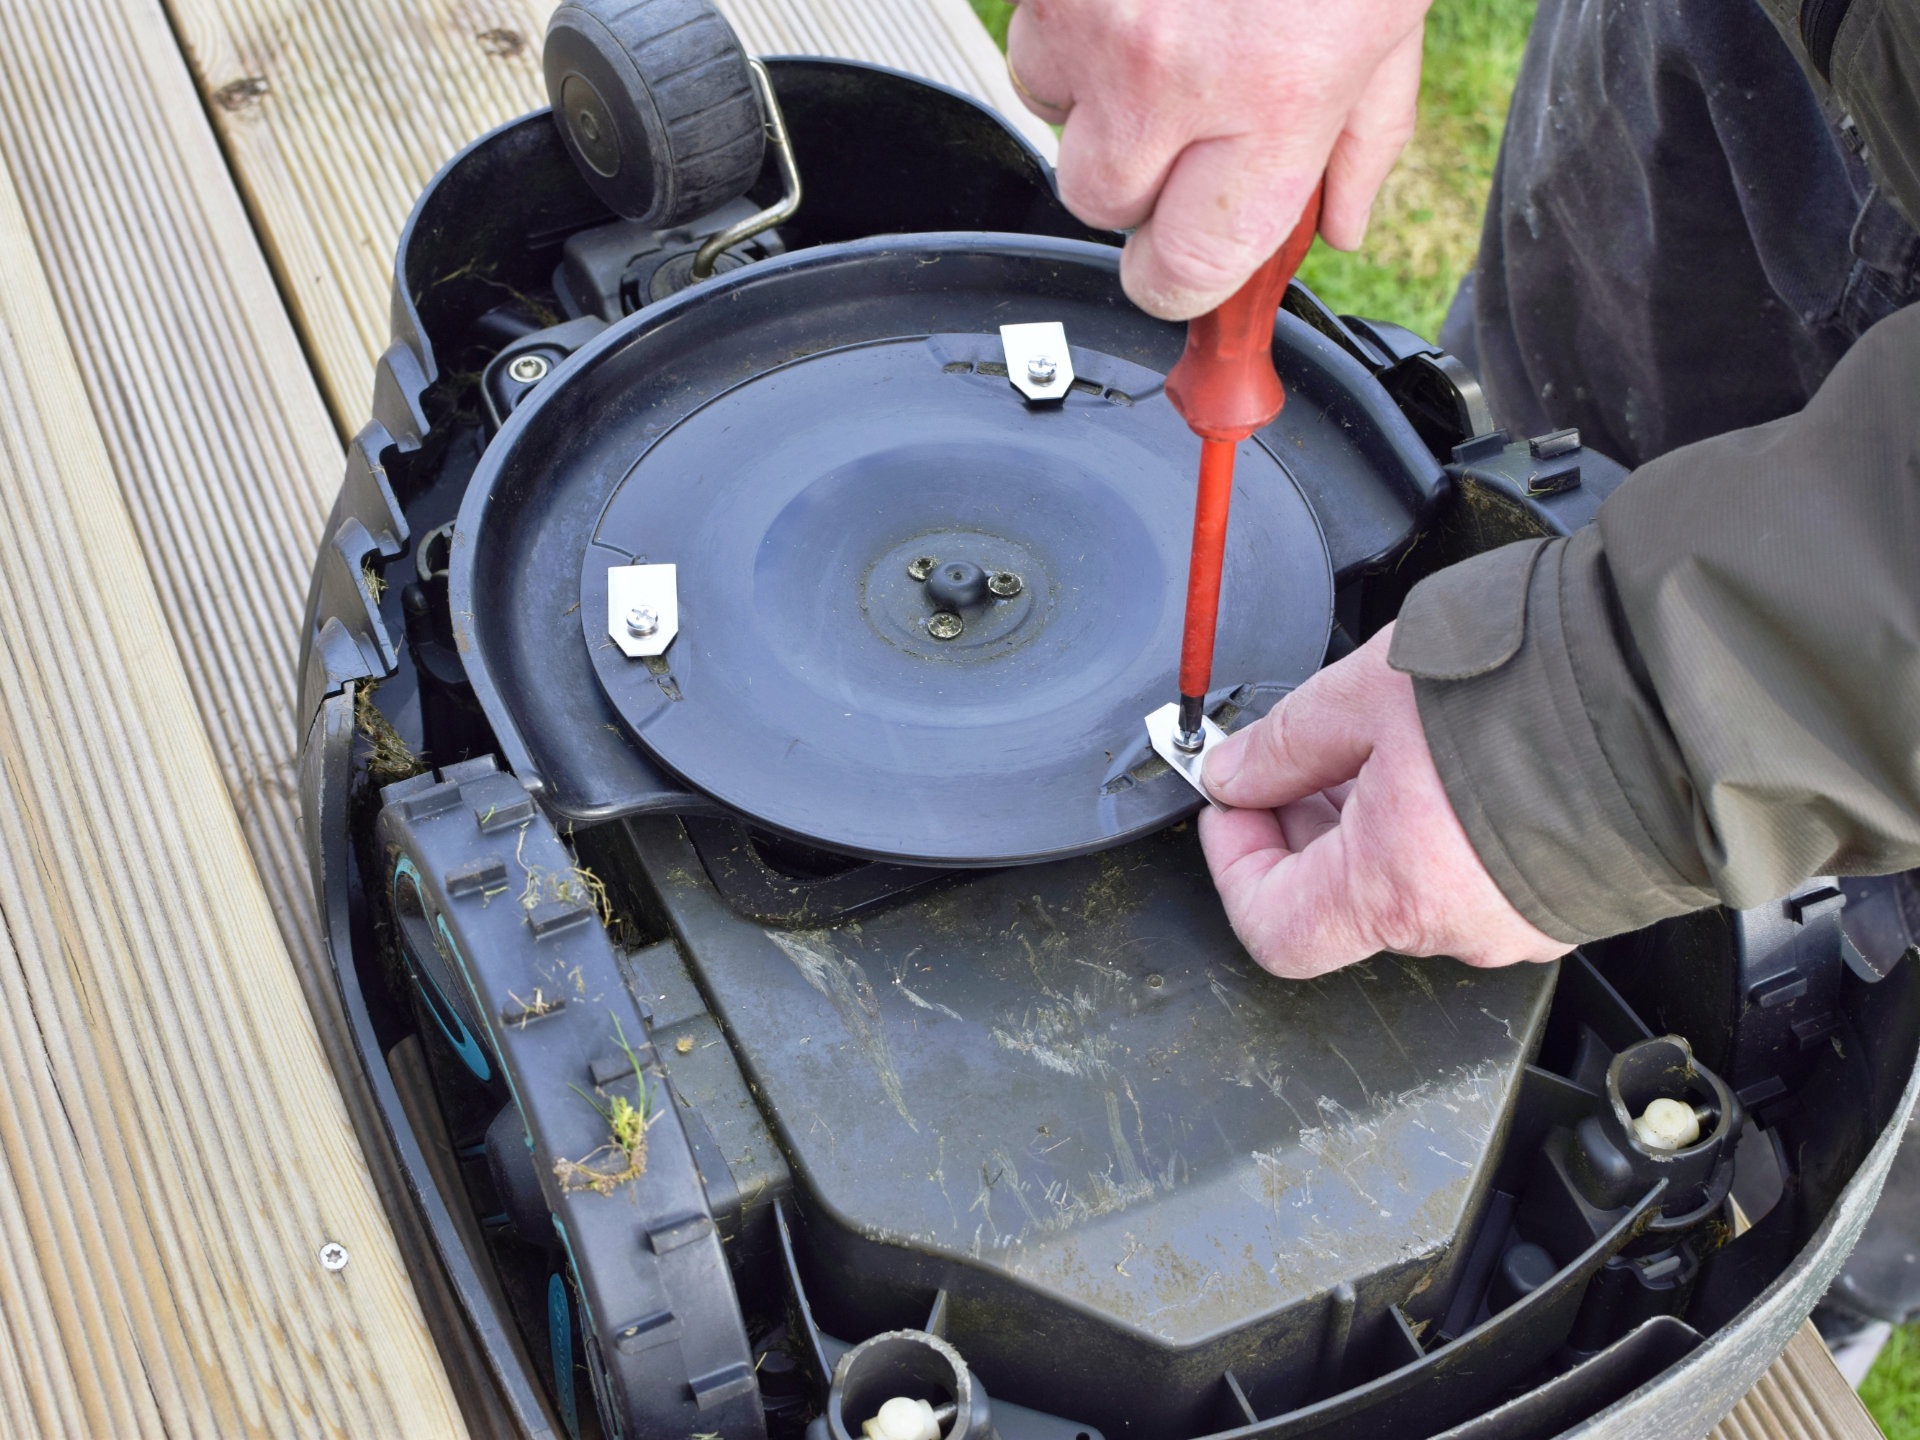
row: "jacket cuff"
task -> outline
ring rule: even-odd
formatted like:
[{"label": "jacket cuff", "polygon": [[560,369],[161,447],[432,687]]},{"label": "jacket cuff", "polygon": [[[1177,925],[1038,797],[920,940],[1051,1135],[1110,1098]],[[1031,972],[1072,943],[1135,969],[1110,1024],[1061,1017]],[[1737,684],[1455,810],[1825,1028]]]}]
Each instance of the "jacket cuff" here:
[{"label": "jacket cuff", "polygon": [[1509,901],[1539,929],[1563,943],[1580,944],[1716,903],[1705,863],[1695,844],[1687,771],[1618,620],[1599,534],[1590,526],[1573,537],[1511,544],[1440,572],[1417,585],[1402,608],[1388,662],[1413,677],[1422,726],[1450,801],[1482,863]]}]

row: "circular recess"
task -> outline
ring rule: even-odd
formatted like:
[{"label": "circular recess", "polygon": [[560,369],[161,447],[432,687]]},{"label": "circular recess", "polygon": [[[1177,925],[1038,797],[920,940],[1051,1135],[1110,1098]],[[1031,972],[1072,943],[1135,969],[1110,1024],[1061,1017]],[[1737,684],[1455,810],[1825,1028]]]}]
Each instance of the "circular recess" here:
[{"label": "circular recess", "polygon": [[[769,827],[826,847],[922,864],[987,865],[1091,850],[1166,824],[1197,805],[1197,794],[1150,756],[1143,716],[1174,696],[1198,445],[1145,372],[1118,357],[1075,350],[1076,373],[1108,376],[1096,393],[1073,392],[1061,406],[1028,407],[992,365],[998,337],[910,336],[838,348],[790,360],[729,388],[653,440],[612,493],[584,559],[580,613],[593,663],[620,719],[656,759],[689,784]],[[1220,688],[1263,685],[1266,703],[1319,665],[1331,620],[1331,574],[1319,526],[1284,466],[1257,441],[1240,446],[1215,672]],[[677,565],[680,634],[660,661],[632,661],[604,641],[606,570],[631,559]],[[1120,380],[1140,395],[1110,398]]]}]

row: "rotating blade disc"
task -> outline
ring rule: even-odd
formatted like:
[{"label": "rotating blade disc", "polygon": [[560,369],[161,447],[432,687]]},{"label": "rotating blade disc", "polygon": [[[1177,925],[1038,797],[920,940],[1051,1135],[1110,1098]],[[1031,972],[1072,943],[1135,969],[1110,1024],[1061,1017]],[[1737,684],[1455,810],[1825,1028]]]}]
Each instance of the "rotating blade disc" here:
[{"label": "rotating blade disc", "polygon": [[[621,721],[655,759],[690,785],[769,827],[832,849],[912,863],[984,866],[1052,858],[1104,847],[1163,826],[1196,808],[1195,791],[1151,754],[1142,718],[1173,694],[1192,513],[1193,438],[1160,391],[1160,373],[1109,354],[1074,348],[1075,388],[1059,406],[1029,407],[1008,383],[995,335],[940,334],[878,340],[802,356],[733,385],[655,439],[614,490],[583,559],[579,615],[596,672]],[[1317,521],[1284,465],[1255,439],[1239,447],[1215,672],[1233,714],[1259,713],[1321,663],[1331,620],[1331,570]],[[606,571],[634,561],[677,565],[680,634],[663,658],[631,660],[606,640]]]}]

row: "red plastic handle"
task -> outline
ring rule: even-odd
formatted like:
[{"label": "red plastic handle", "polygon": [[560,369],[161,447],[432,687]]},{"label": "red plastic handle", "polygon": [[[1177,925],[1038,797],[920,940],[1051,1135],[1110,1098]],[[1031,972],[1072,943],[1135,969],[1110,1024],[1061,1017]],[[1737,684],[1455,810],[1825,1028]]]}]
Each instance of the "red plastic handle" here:
[{"label": "red plastic handle", "polygon": [[1317,185],[1294,229],[1285,242],[1236,293],[1215,310],[1191,320],[1186,348],[1166,381],[1167,396],[1195,433],[1206,439],[1240,441],[1272,421],[1284,405],[1284,389],[1274,369],[1271,356],[1274,321],[1280,302],[1317,232],[1323,187]]}]

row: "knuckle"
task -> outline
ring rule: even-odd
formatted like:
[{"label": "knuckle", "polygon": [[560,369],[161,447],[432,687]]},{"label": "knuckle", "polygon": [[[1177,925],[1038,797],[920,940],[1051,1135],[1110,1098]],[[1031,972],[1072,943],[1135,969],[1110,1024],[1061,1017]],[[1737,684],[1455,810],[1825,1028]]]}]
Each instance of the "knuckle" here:
[{"label": "knuckle", "polygon": [[1433,941],[1431,930],[1416,916],[1400,917],[1392,938],[1383,938],[1377,948],[1398,955],[1415,958],[1431,958],[1448,953],[1446,945]]},{"label": "knuckle", "polygon": [[1242,936],[1242,943],[1247,952],[1263,970],[1278,977],[1287,979],[1302,978],[1288,963],[1288,953],[1282,948],[1257,936],[1251,939]]},{"label": "knuckle", "polygon": [[1310,895],[1296,910],[1284,935],[1270,937],[1277,942],[1273,963],[1266,967],[1291,978],[1308,978],[1329,972],[1362,958],[1375,947],[1370,944],[1346,896],[1335,889],[1322,889]]},{"label": "knuckle", "polygon": [[1111,37],[1116,57],[1129,75],[1138,80],[1165,77],[1170,66],[1183,51],[1191,33],[1191,19],[1180,14],[1182,7],[1159,5],[1140,6],[1114,26]]},{"label": "knuckle", "polygon": [[1300,978],[1313,973],[1306,952],[1309,947],[1301,942],[1316,929],[1297,896],[1284,899],[1270,892],[1260,899],[1244,895],[1227,905],[1227,917],[1235,935],[1250,957],[1264,970],[1282,978]]},{"label": "knuckle", "polygon": [[1272,934],[1257,935],[1250,942],[1243,938],[1242,942],[1249,954],[1262,969],[1280,978],[1294,980],[1311,978],[1329,968],[1316,953],[1324,947],[1305,944],[1292,937]]},{"label": "knuckle", "polygon": [[1146,215],[1163,182],[1169,142],[1150,115],[1089,101],[1071,111],[1062,137],[1056,172],[1059,196],[1068,209],[1088,224],[1105,228],[1124,228],[1138,223]]},{"label": "knuckle", "polygon": [[1409,886],[1391,885],[1384,886],[1384,893],[1372,907],[1372,936],[1381,948],[1398,954],[1418,956],[1432,954],[1435,948],[1431,943],[1432,927],[1422,905]]},{"label": "knuckle", "polygon": [[1239,272],[1250,265],[1251,249],[1218,232],[1209,231],[1194,223],[1193,217],[1179,212],[1163,215],[1156,210],[1155,253],[1159,266],[1170,282],[1181,289],[1208,293],[1236,288],[1244,276]]},{"label": "knuckle", "polygon": [[1070,150],[1063,142],[1060,165],[1057,172],[1060,197],[1063,204],[1087,224],[1102,228],[1118,228],[1129,218],[1142,186],[1141,179],[1085,143]]},{"label": "knuckle", "polygon": [[1401,955],[1426,956],[1444,949],[1435,900],[1444,908],[1445,900],[1416,878],[1400,873],[1402,867],[1394,863],[1393,837],[1378,835],[1378,825],[1363,814],[1353,822],[1356,842],[1348,848],[1348,893],[1355,897],[1354,908],[1362,929],[1373,946]]}]

